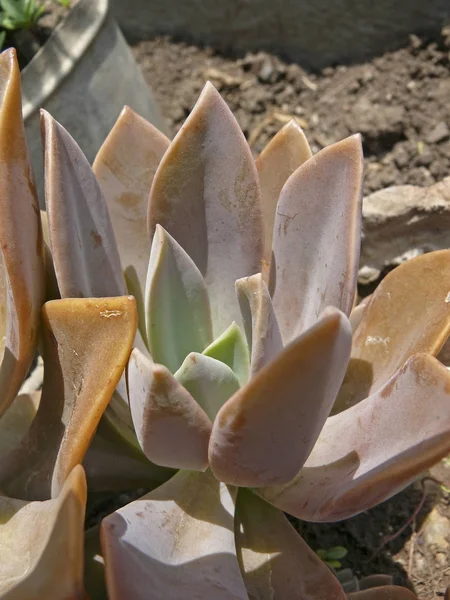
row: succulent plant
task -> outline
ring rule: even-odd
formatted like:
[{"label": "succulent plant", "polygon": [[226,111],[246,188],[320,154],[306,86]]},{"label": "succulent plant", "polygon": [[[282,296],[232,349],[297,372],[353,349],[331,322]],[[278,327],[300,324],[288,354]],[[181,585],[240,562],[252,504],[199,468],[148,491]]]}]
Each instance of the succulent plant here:
[{"label": "succulent plant", "polygon": [[[0,233],[5,285],[2,319],[6,349],[0,369],[1,402],[5,413],[0,423],[0,598],[83,598],[83,522],[86,493],[85,467],[89,491],[147,488],[149,493],[103,519],[100,548],[96,529],[86,535],[86,586],[91,598],[305,599],[346,598],[344,591],[327,566],[309,549],[281,511],[312,522],[334,521],[355,515],[392,496],[450,450],[450,373],[436,358],[450,331],[449,289],[450,251],[433,252],[403,264],[385,278],[367,303],[354,307],[361,223],[362,149],[357,135],[312,154],[304,135],[294,121],[283,128],[255,161],[231,111],[211,84],[207,84],[190,116],[172,142],[126,107],[90,167],[75,141],[48,113],[42,113],[46,212],[42,212],[43,240],[21,119],[19,70],[12,50],[0,56]],[[36,350],[39,326],[45,373],[41,398],[17,395]],[[414,598],[408,590],[389,586],[361,592],[361,600]],[[48,297],[57,291],[62,298],[45,301],[44,282]]]}]

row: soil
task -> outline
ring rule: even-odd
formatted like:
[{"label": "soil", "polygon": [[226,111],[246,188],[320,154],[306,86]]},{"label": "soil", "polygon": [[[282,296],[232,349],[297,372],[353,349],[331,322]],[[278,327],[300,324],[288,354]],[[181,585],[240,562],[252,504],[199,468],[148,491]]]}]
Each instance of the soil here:
[{"label": "soil", "polygon": [[[450,27],[445,27],[437,39],[420,39],[412,34],[408,46],[361,64],[328,67],[320,72],[307,72],[301,65],[285,62],[278,57],[263,53],[234,57],[222,56],[209,47],[199,47],[164,37],[134,43],[133,51],[162,108],[172,134],[177,131],[191,110],[206,80],[212,81],[230,106],[256,155],[284,123],[295,117],[304,129],[314,152],[354,132],[362,132],[365,155],[365,194],[396,184],[429,185],[450,175]],[[392,574],[395,583],[408,586],[416,592],[421,600],[430,600],[440,597],[450,583],[450,463],[445,459],[429,473],[426,479],[411,486],[390,500],[354,518],[337,524],[321,525],[295,522],[296,526],[314,549],[329,549],[337,545],[347,547],[348,553],[341,563],[358,577],[376,573]]]}]

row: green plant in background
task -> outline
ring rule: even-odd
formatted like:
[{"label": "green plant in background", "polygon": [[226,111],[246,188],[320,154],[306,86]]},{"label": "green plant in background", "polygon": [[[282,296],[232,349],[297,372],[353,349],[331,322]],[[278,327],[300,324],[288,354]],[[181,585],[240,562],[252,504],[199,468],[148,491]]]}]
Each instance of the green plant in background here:
[{"label": "green plant in background", "polygon": [[37,0],[0,0],[0,27],[6,30],[13,31],[21,29],[31,29],[35,27],[38,21],[45,11],[45,4]]},{"label": "green plant in background", "polygon": [[5,31],[0,31],[0,50],[2,50],[5,41],[6,33]]},{"label": "green plant in background", "polygon": [[316,554],[331,568],[336,569],[340,569],[342,566],[341,560],[347,556],[348,550],[344,547],[340,546],[336,546],[327,550],[323,549],[317,549]]},{"label": "green plant in background", "polygon": [[[193,597],[200,600],[345,599],[344,590],[331,572],[291,526],[282,512],[317,523],[346,519],[390,497],[450,451],[450,373],[435,357],[450,332],[448,293],[450,251],[430,253],[399,266],[384,279],[369,302],[354,308],[361,225],[362,150],[359,136],[352,136],[313,155],[302,131],[293,121],[279,132],[255,162],[233,115],[211,83],[206,86],[188,119],[172,142],[128,108],[124,109],[91,167],[72,137],[47,112],[42,115],[47,210],[39,215],[28,163],[20,103],[20,75],[13,50],[0,56],[0,234],[2,256],[0,322],[5,349],[0,369],[0,575],[1,600],[82,598],[85,587],[92,599],[147,598],[170,600]],[[86,538],[86,577],[82,573],[86,478],[89,492],[145,488],[150,493],[107,516]],[[35,397],[17,395],[36,351],[39,330],[45,370],[43,391]],[[403,588],[389,587],[389,598],[407,600],[415,597]],[[365,600],[386,597],[376,588]],[[54,289],[61,299],[48,299]]]}]

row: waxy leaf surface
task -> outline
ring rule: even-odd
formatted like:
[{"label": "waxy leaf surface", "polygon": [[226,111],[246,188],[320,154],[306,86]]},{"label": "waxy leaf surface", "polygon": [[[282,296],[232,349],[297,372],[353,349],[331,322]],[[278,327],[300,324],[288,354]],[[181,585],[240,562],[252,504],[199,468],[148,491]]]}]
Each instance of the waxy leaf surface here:
[{"label": "waxy leaf surface", "polygon": [[247,344],[240,328],[234,321],[222,335],[213,341],[203,352],[204,355],[213,358],[222,362],[229,366],[236,375],[239,381],[240,385],[245,385],[248,380],[250,372],[250,359]]}]

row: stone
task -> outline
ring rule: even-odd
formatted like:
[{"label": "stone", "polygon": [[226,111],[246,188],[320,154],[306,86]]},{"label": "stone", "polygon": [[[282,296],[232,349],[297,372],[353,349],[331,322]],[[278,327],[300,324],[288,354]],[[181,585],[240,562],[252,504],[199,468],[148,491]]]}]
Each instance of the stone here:
[{"label": "stone", "polygon": [[446,140],[450,137],[450,130],[445,122],[439,122],[430,133],[427,137],[427,143],[438,143],[442,142]]},{"label": "stone", "polygon": [[422,528],[422,535],[425,542],[429,545],[434,545],[438,547],[440,551],[444,551],[449,547],[450,531],[450,521],[444,516],[440,514],[437,507],[435,507],[428,516]]}]

